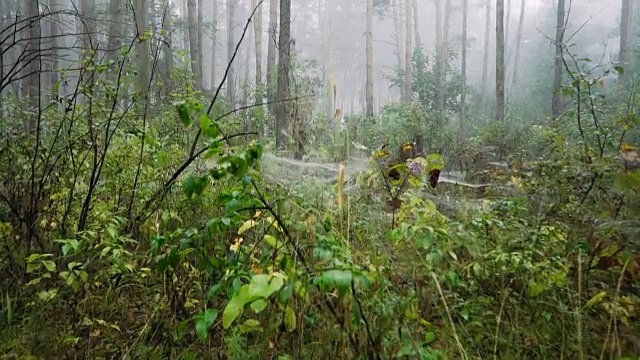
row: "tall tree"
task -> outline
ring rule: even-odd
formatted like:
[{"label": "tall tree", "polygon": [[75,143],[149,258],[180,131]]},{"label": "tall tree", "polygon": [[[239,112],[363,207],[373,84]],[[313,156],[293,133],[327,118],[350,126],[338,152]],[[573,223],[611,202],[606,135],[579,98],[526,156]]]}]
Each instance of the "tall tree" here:
[{"label": "tall tree", "polygon": [[[34,108],[38,107],[40,103],[39,95],[39,61],[38,61],[40,36],[40,22],[37,18],[39,13],[38,4],[38,0],[28,0],[23,2],[23,11],[31,20],[26,21],[27,27],[27,32],[24,37],[29,39],[26,43],[23,59],[24,64],[23,69],[22,97],[27,100],[27,104]],[[25,123],[25,131],[30,132],[35,130],[35,122],[31,115]]]},{"label": "tall tree", "polygon": [[198,55],[197,59],[198,78],[196,80],[199,89],[202,89],[204,85],[203,76],[203,30],[202,32],[203,24],[203,0],[198,0],[197,3],[197,51]]},{"label": "tall tree", "polygon": [[563,101],[561,89],[563,78],[563,46],[565,27],[565,0],[558,0],[558,4],[556,20],[555,54],[554,65],[554,79],[553,86],[552,109],[552,115],[554,119],[561,115],[563,108]]},{"label": "tall tree", "polygon": [[234,24],[235,8],[237,4],[237,0],[227,0],[227,63],[230,64],[229,67],[228,76],[226,80],[227,99],[234,107],[235,103],[235,64],[232,64],[232,61],[235,44],[234,35]]},{"label": "tall tree", "polygon": [[449,40],[449,36],[451,12],[451,0],[446,0],[445,5],[444,24],[442,34],[439,67],[439,73],[438,108],[441,112],[445,110],[446,80],[446,73],[448,60]]},{"label": "tall tree", "polygon": [[[146,91],[148,85],[150,73],[150,61],[149,50],[148,46],[149,42],[147,39],[146,41],[138,41],[136,44],[136,53],[137,63],[139,68],[138,72],[138,76],[136,80],[136,89],[138,92],[142,92]],[[135,2],[135,7],[136,31],[139,36],[142,36],[146,34],[148,29],[148,16],[149,8],[147,0],[139,0]]]},{"label": "tall tree", "polygon": [[278,29],[278,0],[270,0],[269,17],[268,45],[267,54],[267,72],[266,76],[267,92],[267,100],[270,104],[268,107],[271,112],[275,112],[275,106],[271,105],[276,99],[276,86],[274,86],[273,79],[277,72],[276,66],[277,60],[277,49],[276,49]]},{"label": "tall tree", "polygon": [[632,60],[633,26],[634,0],[622,0],[620,28],[620,39],[619,64],[626,70],[621,74],[621,79],[623,82],[627,81],[632,70]]},{"label": "tall tree", "polygon": [[413,12],[414,16],[413,18],[414,24],[415,40],[415,44],[416,48],[420,48],[422,47],[422,43],[421,39],[419,21],[419,13],[418,0],[413,0],[413,7],[414,11]]},{"label": "tall tree", "polygon": [[511,91],[515,91],[517,83],[518,67],[520,59],[520,51],[522,42],[524,22],[525,16],[526,0],[521,0],[520,9],[517,37],[516,44],[515,54],[515,58],[513,66],[513,71]]},{"label": "tall tree", "polygon": [[468,0],[463,0],[462,9],[462,29],[461,62],[462,60],[461,69],[462,82],[461,89],[461,97],[460,120],[460,128],[459,137],[462,142],[467,136],[466,107],[466,95],[467,61],[467,45],[468,23]]},{"label": "tall tree", "polygon": [[491,30],[490,32],[491,26],[492,0],[486,0],[485,17],[484,49],[483,56],[482,90],[481,96],[482,106],[486,109],[489,87],[489,56],[490,48]]},{"label": "tall tree", "polygon": [[[393,19],[394,25],[394,36],[396,48],[397,62],[397,69],[404,69],[404,52],[402,31],[400,9],[400,0],[392,0]],[[400,96],[404,101],[405,95],[405,87],[401,85],[400,90]]]},{"label": "tall tree", "polygon": [[366,117],[373,117],[374,113],[373,81],[373,0],[366,0],[366,74],[365,97]]},{"label": "tall tree", "polygon": [[280,0],[280,20],[278,46],[279,53],[278,60],[277,96],[278,102],[276,114],[276,148],[282,150],[287,148],[289,138],[287,130],[290,123],[290,118],[289,103],[285,101],[290,97],[289,80],[290,58],[291,39],[290,36],[291,0]]},{"label": "tall tree", "polygon": [[200,89],[201,80],[202,78],[200,74],[200,49],[198,45],[198,30],[197,15],[198,11],[197,9],[196,0],[187,0],[188,22],[189,49],[190,59],[190,67],[195,80],[195,85],[196,89]]},{"label": "tall tree", "polygon": [[258,0],[252,0],[252,10],[257,8],[254,18],[254,30],[255,52],[255,85],[256,89],[255,104],[259,104],[263,102],[262,85],[262,14],[262,5],[258,5]]},{"label": "tall tree", "polygon": [[109,51],[107,59],[111,61],[116,62],[118,58],[119,51],[121,44],[123,24],[124,23],[123,12],[124,8],[125,8],[123,0],[110,0],[109,5],[109,10],[111,17],[111,21],[109,26],[108,49]]},{"label": "tall tree", "polygon": [[413,54],[412,41],[411,30],[412,10],[413,0],[405,0],[405,52],[405,100],[408,104],[412,99],[412,60]]},{"label": "tall tree", "polygon": [[496,119],[499,123],[503,123],[505,119],[505,86],[504,51],[505,47],[504,38],[504,0],[497,0],[496,7]]},{"label": "tall tree", "polygon": [[211,67],[210,80],[211,86],[211,90],[215,91],[217,86],[216,81],[217,47],[218,31],[218,0],[212,0],[213,2],[212,21],[213,25],[213,29],[211,41],[211,50],[212,56]]}]

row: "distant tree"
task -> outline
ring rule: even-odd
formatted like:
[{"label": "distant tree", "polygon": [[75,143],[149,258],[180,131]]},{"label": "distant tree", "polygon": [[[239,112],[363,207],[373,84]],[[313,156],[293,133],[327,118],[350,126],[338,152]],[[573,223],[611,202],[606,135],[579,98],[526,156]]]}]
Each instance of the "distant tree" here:
[{"label": "distant tree", "polygon": [[280,0],[280,21],[278,46],[279,50],[278,63],[277,94],[278,104],[276,108],[276,149],[283,150],[287,148],[289,139],[288,128],[290,121],[289,103],[285,101],[289,98],[290,90],[289,82],[291,37],[290,29],[291,13],[291,0]]},{"label": "distant tree", "polygon": [[505,119],[505,77],[504,54],[505,47],[504,36],[504,0],[497,0],[496,7],[496,119],[499,123],[503,123]]},{"label": "distant tree", "polygon": [[621,81],[626,82],[633,69],[632,68],[632,58],[633,28],[634,0],[622,0],[620,27],[620,42],[619,61],[619,65],[623,67],[624,71],[621,76]]},{"label": "distant tree", "polygon": [[366,0],[366,75],[365,98],[366,117],[373,117],[374,113],[373,80],[373,0]]},{"label": "distant tree", "polygon": [[563,101],[561,89],[563,78],[563,50],[564,34],[566,25],[565,20],[565,0],[558,0],[558,4],[556,16],[556,27],[555,48],[554,71],[553,93],[552,102],[552,115],[554,119],[561,115],[563,108]]}]

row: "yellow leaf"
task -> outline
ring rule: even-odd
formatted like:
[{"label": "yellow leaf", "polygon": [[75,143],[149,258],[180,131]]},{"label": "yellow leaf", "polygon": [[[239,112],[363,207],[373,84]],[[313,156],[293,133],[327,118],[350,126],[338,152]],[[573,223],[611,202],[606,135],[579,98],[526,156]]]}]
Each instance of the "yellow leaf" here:
[{"label": "yellow leaf", "polygon": [[237,238],[233,241],[235,242],[230,246],[230,250],[234,252],[237,252],[242,242],[243,242],[243,238]]},{"label": "yellow leaf", "polygon": [[292,307],[288,306],[287,307],[285,311],[285,315],[284,319],[286,328],[288,332],[291,332],[295,330],[297,326],[296,315]]},{"label": "yellow leaf", "polygon": [[242,234],[256,226],[256,224],[254,220],[248,220],[246,221],[245,221],[238,231],[238,235],[242,235]]},{"label": "yellow leaf", "polygon": [[606,297],[607,293],[606,291],[603,291],[595,295],[585,304],[585,308],[589,308],[594,306],[598,304]]}]

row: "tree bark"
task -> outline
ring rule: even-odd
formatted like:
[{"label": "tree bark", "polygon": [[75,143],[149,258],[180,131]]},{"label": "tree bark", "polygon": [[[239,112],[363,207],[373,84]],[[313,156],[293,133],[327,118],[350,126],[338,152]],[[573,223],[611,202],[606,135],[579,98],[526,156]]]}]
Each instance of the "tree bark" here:
[{"label": "tree bark", "polygon": [[484,45],[483,64],[482,87],[481,102],[482,100],[482,106],[486,111],[486,106],[488,101],[489,79],[489,62],[490,40],[491,34],[490,30],[491,26],[491,8],[492,0],[486,0],[485,24]]},{"label": "tree bark", "polygon": [[289,86],[290,46],[291,48],[290,29],[290,22],[291,0],[280,0],[280,18],[278,46],[279,50],[277,88],[277,96],[278,100],[276,116],[276,149],[283,150],[288,147],[289,136],[287,130],[290,123],[290,118],[289,103],[284,101],[289,98],[290,91]]},{"label": "tree bark", "polygon": [[418,0],[413,0],[413,15],[415,38],[415,46],[416,48],[420,48],[422,47],[422,43],[421,39],[419,21],[419,15]]},{"label": "tree bark", "polygon": [[413,0],[405,0],[405,34],[406,32],[405,42],[405,102],[409,104],[412,100],[412,59],[413,55],[412,42],[411,30],[412,10]]},{"label": "tree bark", "polygon": [[[262,5],[256,11],[254,19],[254,31],[255,53],[255,84],[256,90],[255,103],[259,104],[263,102],[262,77],[263,76],[262,71]],[[258,4],[257,0],[252,0],[252,8],[249,10],[251,11],[256,8]]]},{"label": "tree bark", "polygon": [[166,97],[170,96],[170,95],[173,90],[172,72],[173,64],[173,43],[172,38],[173,40],[172,8],[172,4],[170,4],[169,0],[164,0],[163,5],[164,9],[166,9],[166,17],[164,26],[165,26],[167,36],[165,38],[166,43],[164,46],[164,88],[163,92]]},{"label": "tree bark", "polygon": [[[231,63],[235,45],[234,34],[234,21],[235,7],[237,4],[237,0],[228,0],[227,3],[227,64]],[[232,63],[229,67],[228,76],[226,80],[227,100],[233,108],[235,105],[235,65]]]},{"label": "tree bark", "polygon": [[515,56],[513,67],[513,72],[512,81],[511,92],[515,92],[517,84],[518,67],[520,59],[520,51],[522,42],[523,32],[523,27],[525,15],[526,0],[521,0],[520,9],[517,37],[516,43]]},{"label": "tree bark", "polygon": [[366,74],[365,97],[366,117],[373,117],[374,115],[373,78],[373,0],[366,0],[366,18],[367,16],[366,25],[367,30],[366,37]]},{"label": "tree bark", "polygon": [[462,60],[461,69],[462,82],[461,89],[461,97],[460,120],[460,125],[459,140],[462,141],[467,138],[466,106],[466,84],[467,62],[467,44],[468,22],[468,0],[463,0],[462,8],[462,43],[461,56]]},{"label": "tree bark", "polygon": [[[397,65],[397,69],[404,69],[404,52],[402,32],[400,10],[399,8],[400,4],[400,0],[392,0],[393,2],[392,7],[393,11],[394,31],[394,36],[396,45]],[[400,86],[400,96],[403,101],[405,97],[405,86]]]},{"label": "tree bark", "polygon": [[[147,90],[150,73],[150,62],[148,46],[149,42],[148,39],[144,41],[138,41],[136,44],[136,53],[138,68],[138,76],[136,80],[136,87],[138,92],[143,92]],[[137,33],[142,37],[148,31],[148,7],[147,0],[139,0],[135,2],[136,25]]]},{"label": "tree bark", "polygon": [[204,89],[203,70],[203,30],[203,0],[198,0],[197,3],[197,51],[198,55],[197,60],[198,77],[196,80],[196,84],[198,84],[198,89]]},{"label": "tree bark", "polygon": [[448,62],[449,38],[449,33],[451,13],[451,0],[446,0],[445,6],[444,25],[442,33],[442,42],[440,54],[439,69],[439,80],[438,103],[438,110],[443,113],[446,109],[445,99],[446,93],[446,73]]},{"label": "tree bark", "polygon": [[634,0],[622,0],[620,28],[620,42],[619,61],[619,65],[623,67],[624,72],[619,76],[624,83],[629,79],[632,71],[632,60],[633,26]]},{"label": "tree bark", "polygon": [[500,123],[504,123],[505,119],[505,91],[504,83],[505,79],[504,62],[504,51],[505,47],[504,40],[504,0],[497,0],[496,13],[496,120]]},{"label": "tree bark", "polygon": [[211,91],[215,91],[217,87],[216,80],[217,51],[218,25],[218,0],[212,0],[213,2],[212,20],[213,24],[213,32],[211,40],[212,44],[211,45],[212,57],[210,79],[211,86],[210,89]]},{"label": "tree bark", "polygon": [[[26,42],[24,61],[22,88],[22,98],[26,100],[29,107],[36,109],[40,105],[39,82],[40,73],[39,68],[40,61],[38,56],[40,52],[40,21],[34,19],[39,15],[38,0],[25,0],[23,4],[23,13],[29,18],[33,18],[33,21],[27,20],[27,33],[25,37],[31,39]],[[28,133],[36,130],[35,118],[29,115],[25,125],[25,131]]]},{"label": "tree bark", "polygon": [[563,108],[563,99],[561,90],[563,78],[563,46],[565,26],[565,0],[559,0],[558,3],[556,23],[555,53],[554,66],[554,79],[553,86],[552,109],[552,117],[555,119],[561,115]]},{"label": "tree bark", "polygon": [[189,48],[190,67],[194,79],[194,87],[198,90],[200,90],[201,77],[199,72],[200,66],[200,62],[198,40],[198,34],[197,11],[196,0],[187,0],[188,24]]},{"label": "tree bark", "polygon": [[277,70],[276,66],[277,62],[277,52],[276,48],[278,32],[278,0],[270,0],[269,17],[268,45],[267,54],[267,70],[266,79],[267,101],[271,104],[267,106],[271,113],[275,113],[276,107],[272,104],[276,99],[276,93],[277,85],[274,84],[274,78],[277,74]]}]

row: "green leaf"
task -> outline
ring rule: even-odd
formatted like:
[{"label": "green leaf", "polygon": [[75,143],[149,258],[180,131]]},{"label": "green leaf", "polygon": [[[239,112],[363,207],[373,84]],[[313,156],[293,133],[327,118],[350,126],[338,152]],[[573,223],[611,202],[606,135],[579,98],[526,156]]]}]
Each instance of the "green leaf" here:
[{"label": "green leaf", "polygon": [[616,72],[620,73],[618,74],[623,74],[624,72],[624,68],[621,66],[615,66],[614,68]]},{"label": "green leaf", "polygon": [[215,309],[207,309],[203,314],[199,314],[196,318],[196,331],[202,341],[206,340],[208,336],[208,332],[211,327],[217,318],[219,312]]},{"label": "green leaf", "polygon": [[284,318],[285,326],[287,331],[290,332],[294,331],[297,327],[297,322],[296,315],[292,307],[288,306],[287,306],[285,311]]},{"label": "green leaf", "polygon": [[239,291],[233,296],[227,305],[223,313],[223,328],[227,329],[233,322],[243,311],[246,304],[252,301],[257,299],[257,297],[251,297],[250,292],[250,286],[245,284],[241,286]]},{"label": "green leaf", "polygon": [[295,287],[295,283],[291,280],[282,290],[279,294],[279,301],[281,304],[285,304],[291,297],[293,293]]},{"label": "green leaf", "polygon": [[46,269],[50,272],[52,272],[56,270],[56,265],[53,261],[47,260],[43,260],[42,263]]},{"label": "green leaf", "polygon": [[606,291],[600,291],[602,292],[595,294],[590,300],[589,299],[585,305],[585,308],[589,308],[594,306],[598,304],[606,297],[607,293]]},{"label": "green leaf", "polygon": [[267,307],[268,303],[263,299],[258,299],[254,301],[253,301],[250,306],[253,311],[257,314],[261,312]]},{"label": "green leaf", "polygon": [[335,285],[341,295],[344,295],[349,287],[353,278],[352,272],[344,270],[329,270],[324,273],[322,277],[324,281]]},{"label": "green leaf", "polygon": [[219,283],[210,288],[207,294],[207,298],[210,299],[216,296],[219,291],[221,288],[221,284]]},{"label": "green leaf", "polygon": [[264,241],[275,249],[278,250],[284,246],[284,244],[283,242],[279,242],[274,236],[270,235],[264,235]]},{"label": "green leaf", "polygon": [[200,118],[200,128],[203,134],[212,139],[217,137],[220,133],[218,127],[214,124],[206,113],[203,113]]},{"label": "green leaf", "polygon": [[188,198],[191,199],[194,195],[197,196],[201,195],[208,183],[207,177],[205,176],[198,177],[192,174],[190,174],[183,183],[183,188]]},{"label": "green leaf", "polygon": [[191,115],[191,110],[189,105],[184,101],[179,101],[174,104],[178,112],[179,117],[182,122],[186,127],[190,126],[192,122]]},{"label": "green leaf", "polygon": [[277,273],[272,275],[266,274],[262,274],[254,275],[249,285],[249,297],[254,298],[268,298],[274,293],[281,289],[284,284],[284,280],[281,274]]},{"label": "green leaf", "polygon": [[263,330],[261,326],[259,321],[255,319],[247,319],[239,328],[239,334],[243,334],[251,332],[262,332]]}]

